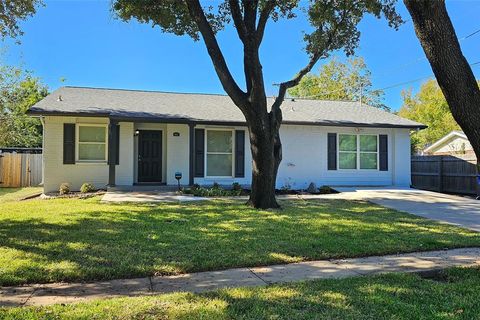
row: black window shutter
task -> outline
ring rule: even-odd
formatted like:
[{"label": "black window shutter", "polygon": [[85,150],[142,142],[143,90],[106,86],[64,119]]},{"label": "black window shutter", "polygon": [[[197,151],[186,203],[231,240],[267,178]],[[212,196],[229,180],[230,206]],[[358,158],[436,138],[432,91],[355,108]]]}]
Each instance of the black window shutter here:
[{"label": "black window shutter", "polygon": [[328,170],[337,170],[337,134],[335,133],[328,133],[327,149],[328,159],[327,164],[328,162]]},{"label": "black window shutter", "polygon": [[205,135],[205,130],[203,129],[195,129],[195,167],[194,165],[195,171],[195,177],[204,177],[204,169],[205,139],[204,141]]},{"label": "black window shutter", "polygon": [[120,151],[119,153],[120,145],[120,125],[116,124],[115,135],[116,147],[115,164],[118,165],[119,165]]},{"label": "black window shutter", "polygon": [[63,134],[63,164],[75,164],[75,124],[71,123],[64,123]]},{"label": "black window shutter", "polygon": [[245,175],[245,131],[243,130],[236,130],[235,133],[235,177],[242,177],[242,179]]},{"label": "black window shutter", "polygon": [[388,171],[388,136],[386,135],[379,135],[379,167],[380,171]]}]

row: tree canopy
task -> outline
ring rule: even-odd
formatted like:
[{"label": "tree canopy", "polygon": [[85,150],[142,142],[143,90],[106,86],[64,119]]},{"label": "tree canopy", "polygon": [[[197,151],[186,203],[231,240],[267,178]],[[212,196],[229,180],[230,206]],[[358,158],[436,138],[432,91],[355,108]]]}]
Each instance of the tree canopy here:
[{"label": "tree canopy", "polygon": [[38,6],[43,5],[43,0],[0,0],[0,36],[4,38],[8,37],[15,38],[23,34],[23,33],[19,26],[19,22],[35,14]]},{"label": "tree canopy", "polygon": [[309,73],[303,77],[299,84],[288,91],[291,96],[323,100],[339,100],[358,101],[376,107],[389,110],[387,106],[383,103],[383,91],[379,90],[372,90],[371,72],[369,71],[363,58],[358,57],[349,59],[344,63],[335,58],[320,67],[318,74]]},{"label": "tree canopy", "polygon": [[418,93],[414,94],[411,89],[402,92],[403,104],[398,113],[400,116],[425,124],[428,128],[414,133],[412,136],[412,146],[414,151],[420,151],[436,141],[453,130],[461,129],[454,119],[452,115],[446,100],[436,80],[432,79],[423,83]]},{"label": "tree canopy", "polygon": [[[386,17],[389,25],[396,28],[403,22],[395,10],[396,0],[321,0],[305,2],[297,0],[226,0],[217,2],[194,0],[135,0],[114,0],[113,9],[119,18],[125,21],[133,19],[159,28],[164,32],[180,35],[187,35],[196,40],[202,38],[223,88],[245,117],[249,132],[252,161],[252,190],[248,204],[258,208],[271,208],[278,207],[275,197],[276,176],[282,157],[282,147],[279,131],[282,121],[281,107],[288,89],[296,86],[320,59],[327,58],[334,50],[342,50],[348,55],[352,55],[359,44],[360,32],[356,27],[366,13],[378,17]],[[260,48],[268,21],[296,18],[300,14],[305,14],[310,26],[309,31],[304,34],[305,49],[309,57],[308,63],[289,80],[280,83],[278,94],[271,106],[267,105],[267,100],[262,65],[260,55]],[[234,24],[238,38],[242,44],[243,61],[245,84],[241,85],[232,75],[217,39],[216,34],[230,23]]]},{"label": "tree canopy", "polygon": [[48,94],[47,88],[41,83],[39,79],[34,77],[29,73],[13,67],[0,66],[0,146],[7,147],[37,147],[42,145],[42,131],[41,124],[39,119],[30,117],[25,114],[29,108]]}]

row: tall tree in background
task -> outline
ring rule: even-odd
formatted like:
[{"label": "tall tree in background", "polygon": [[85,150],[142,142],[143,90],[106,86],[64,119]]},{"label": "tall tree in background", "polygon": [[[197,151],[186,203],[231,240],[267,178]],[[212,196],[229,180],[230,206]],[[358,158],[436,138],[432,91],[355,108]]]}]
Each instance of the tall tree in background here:
[{"label": "tall tree in background", "polygon": [[35,77],[16,68],[4,66],[0,68],[0,146],[5,147],[39,147],[42,143],[42,131],[41,124],[39,119],[30,117],[25,114],[29,108],[48,94],[47,88]]},{"label": "tall tree in background", "polygon": [[310,73],[304,76],[301,80],[298,85],[288,90],[289,94],[294,97],[324,100],[337,100],[360,101],[365,104],[384,109],[389,110],[383,103],[383,91],[379,90],[372,90],[371,73],[368,69],[362,57],[348,59],[345,64],[335,58],[320,67],[318,75]]},{"label": "tall tree in background", "polygon": [[[288,89],[297,85],[319,60],[328,57],[331,51],[342,49],[350,56],[358,45],[360,33],[356,27],[365,14],[370,13],[378,17],[385,16],[391,26],[398,27],[402,21],[395,11],[395,0],[321,0],[307,2],[301,9],[300,0],[226,0],[213,3],[206,0],[203,6],[199,0],[146,0],[142,1],[114,0],[113,9],[122,20],[136,19],[140,22],[160,27],[162,31],[179,35],[188,35],[195,40],[202,38],[223,88],[245,117],[249,131],[252,159],[252,190],[248,203],[257,208],[277,208],[278,204],[275,197],[275,185],[278,168],[282,158],[282,149],[279,132],[282,119],[281,106]],[[302,12],[306,12],[312,31],[304,35],[309,61],[293,78],[280,84],[278,95],[272,105],[267,104],[263,71],[259,52],[268,20],[276,21],[281,18],[292,19]],[[245,85],[241,87],[231,73],[218,42],[216,34],[232,21],[238,36],[242,44]]]},{"label": "tall tree in background", "polygon": [[444,0],[403,0],[412,17],[416,33],[434,73],[440,87],[445,97],[454,118],[469,139],[477,158],[477,171],[479,175],[479,185],[478,189],[480,193],[480,91],[470,65],[462,53],[455,31],[448,14]]},{"label": "tall tree in background", "polygon": [[19,26],[19,22],[35,14],[38,6],[43,5],[43,0],[0,0],[0,35],[3,39],[7,37],[16,38],[22,35],[23,33]]},{"label": "tall tree in background", "polygon": [[412,134],[412,146],[415,151],[419,151],[441,138],[453,130],[459,130],[460,126],[456,122],[453,117],[446,100],[440,88],[435,80],[431,79],[423,83],[418,93],[412,95],[412,89],[402,92],[403,104],[397,115],[425,124],[429,127]]}]

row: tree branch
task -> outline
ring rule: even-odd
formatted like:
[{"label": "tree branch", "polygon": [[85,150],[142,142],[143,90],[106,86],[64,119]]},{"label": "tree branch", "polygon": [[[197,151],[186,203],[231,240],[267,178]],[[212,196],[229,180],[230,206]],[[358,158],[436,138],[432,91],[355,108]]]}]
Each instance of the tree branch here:
[{"label": "tree branch", "polygon": [[281,83],[279,89],[279,93],[272,106],[272,111],[277,111],[280,107],[285,97],[287,90],[292,87],[298,85],[302,78],[309,72],[322,56],[323,55],[319,53],[315,53],[317,54],[312,55],[311,59],[305,67],[299,71],[295,77],[288,81]]},{"label": "tree branch", "polygon": [[224,57],[211,26],[206,17],[202,7],[198,0],[188,0],[186,2],[190,14],[196,23],[203,38],[209,55],[210,56],[215,69],[223,88],[237,106],[243,111],[244,111],[248,102],[246,95],[237,84],[232,75],[227,65]]},{"label": "tree branch", "polygon": [[247,31],[246,26],[243,19],[240,6],[238,0],[229,0],[229,5],[232,18],[234,22],[234,24],[240,39],[244,44],[246,40]]},{"label": "tree branch", "polygon": [[255,32],[255,27],[257,16],[258,0],[243,0],[244,14],[244,20],[245,24],[248,34],[249,38],[253,36]]},{"label": "tree branch", "polygon": [[257,46],[261,43],[263,38],[267,22],[273,9],[274,9],[276,1],[274,0],[269,0],[265,5],[263,9],[260,14],[259,20],[257,26],[256,36],[257,40]]}]

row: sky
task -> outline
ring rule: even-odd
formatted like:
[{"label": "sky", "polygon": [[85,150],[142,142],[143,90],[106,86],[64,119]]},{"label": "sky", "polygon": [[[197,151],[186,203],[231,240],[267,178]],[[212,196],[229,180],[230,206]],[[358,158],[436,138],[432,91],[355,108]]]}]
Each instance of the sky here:
[{"label": "sky", "polygon": [[[110,1],[47,1],[44,7],[39,8],[36,14],[21,24],[24,34],[20,39],[21,45],[8,40],[1,43],[4,53],[2,59],[4,63],[23,67],[41,79],[52,91],[63,85],[181,92],[214,93],[224,93],[203,43],[194,41],[185,35],[181,37],[163,33],[159,29],[133,21],[127,23],[116,19],[110,9]],[[415,35],[410,17],[403,3],[399,0],[398,11],[407,22],[397,31],[389,28],[385,20],[366,16],[359,26],[361,33],[360,45],[355,55],[363,57],[372,74],[373,90],[399,85],[385,90],[385,104],[395,110],[402,106],[401,90],[408,89],[417,90],[423,81],[403,83],[432,75],[431,68]],[[292,78],[309,60],[304,50],[303,33],[310,27],[304,18],[268,23],[261,51],[261,56],[268,96],[276,95],[277,89],[273,84]],[[480,1],[458,1],[447,1],[447,7],[459,40],[480,29]],[[243,84],[242,48],[235,31],[231,26],[217,36],[233,75]],[[460,41],[464,55],[471,64],[479,61],[480,32]],[[480,77],[480,64],[473,68],[476,77]],[[322,60],[312,70],[317,73],[319,67],[329,60]],[[344,61],[345,55],[341,52],[331,54]]]}]

